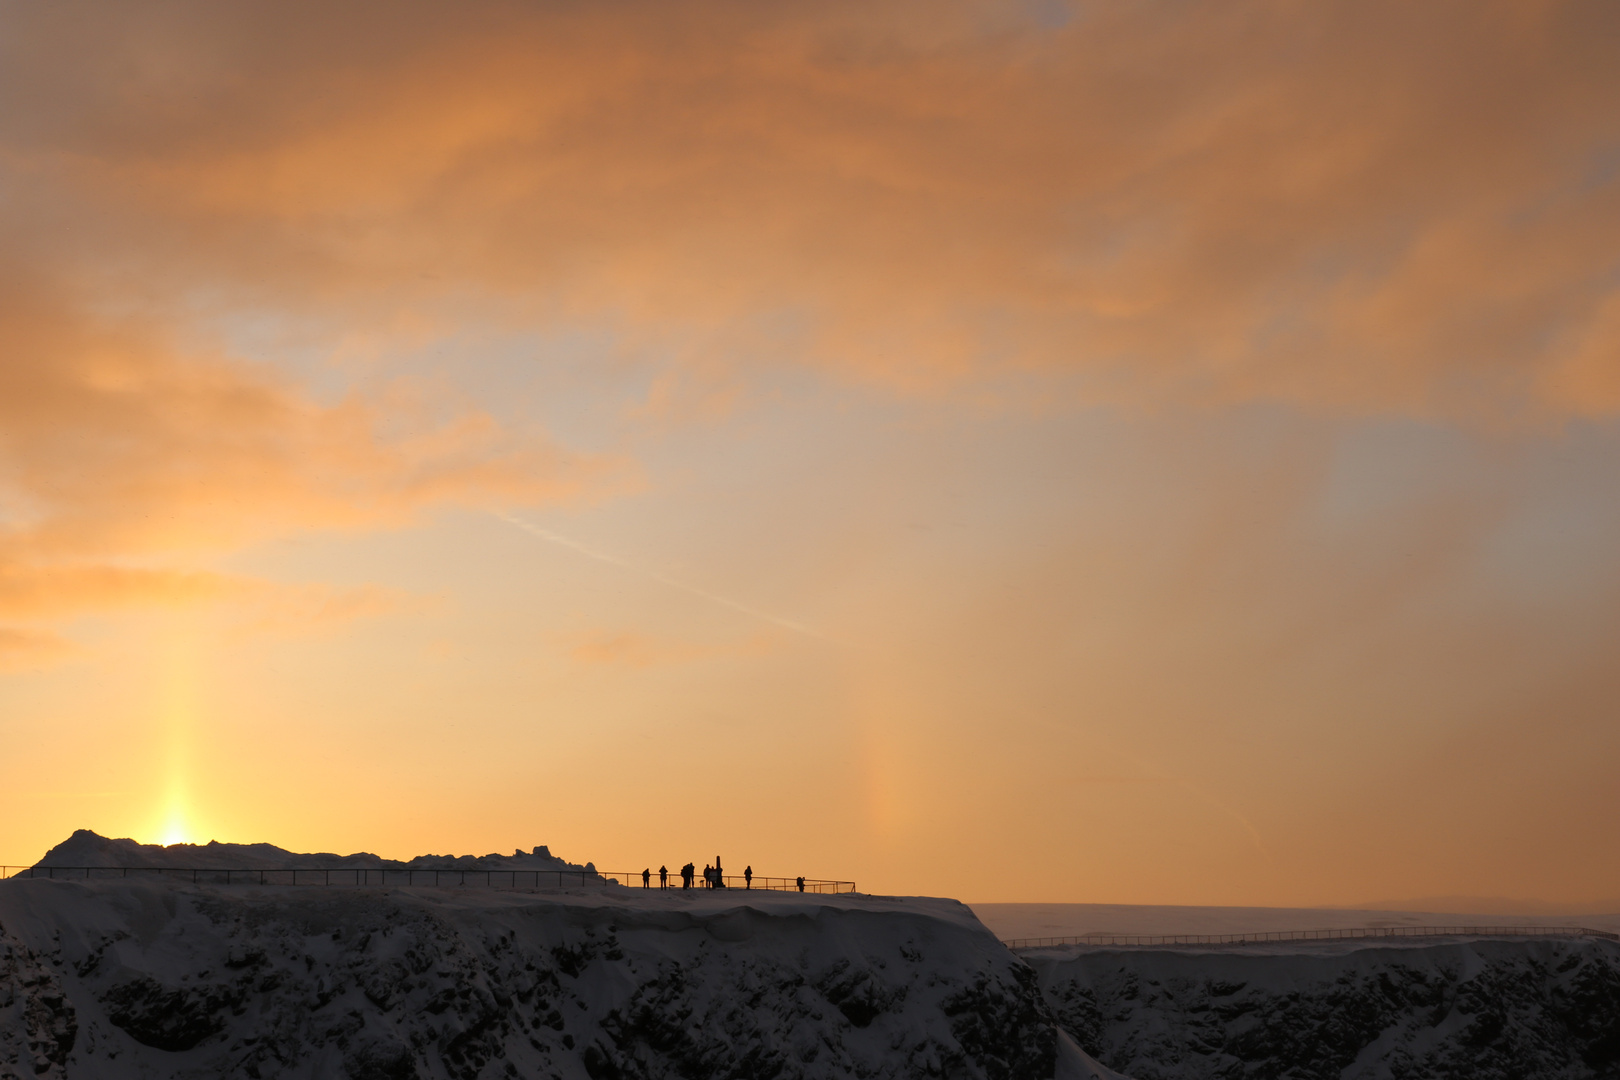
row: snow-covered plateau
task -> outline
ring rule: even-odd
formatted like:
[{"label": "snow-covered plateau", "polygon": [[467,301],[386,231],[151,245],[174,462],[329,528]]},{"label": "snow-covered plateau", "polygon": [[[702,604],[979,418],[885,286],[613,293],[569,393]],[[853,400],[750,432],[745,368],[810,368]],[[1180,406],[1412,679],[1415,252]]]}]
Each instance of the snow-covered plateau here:
[{"label": "snow-covered plateau", "polygon": [[0,884],[0,1075],[11,1077],[549,1077],[911,1077],[1052,1078],[1060,1044],[1029,968],[1009,953],[963,904],[950,900],[723,890],[661,891],[610,885],[535,890],[229,885],[138,875],[87,880],[11,879]]},{"label": "snow-covered plateau", "polygon": [[[944,1077],[983,1080],[1167,1080],[1171,1078],[1620,1078],[1620,945],[1592,939],[1462,939],[1396,946],[1355,943],[1204,948],[1072,948],[1009,952],[967,907],[953,900],[712,890],[646,890],[607,883],[536,889],[257,885],[136,874],[83,880],[13,879],[0,883],[0,1078],[311,1077],[388,1078],[831,1078]],[[310,860],[376,860],[375,856],[299,856],[265,845],[161,850],[81,833],[45,860],[53,865],[93,864],[189,864],[320,865]],[[449,862],[495,869],[554,857],[536,852]]]}]

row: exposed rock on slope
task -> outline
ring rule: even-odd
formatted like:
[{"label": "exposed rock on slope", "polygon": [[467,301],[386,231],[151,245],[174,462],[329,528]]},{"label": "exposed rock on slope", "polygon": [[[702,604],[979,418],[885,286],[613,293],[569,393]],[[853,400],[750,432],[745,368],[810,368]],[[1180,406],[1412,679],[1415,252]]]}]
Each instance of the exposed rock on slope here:
[{"label": "exposed rock on slope", "polygon": [[68,882],[35,879],[0,885],[0,1075],[56,1077],[470,1077],[642,1078],[943,1077],[1044,1080],[1054,1075],[1055,1037],[1032,970],[1007,953],[964,907],[952,901],[598,888],[568,892],[219,886],[125,880]]},{"label": "exposed rock on slope", "polygon": [[66,993],[53,967],[41,954],[6,936],[0,928],[0,1077],[25,1074],[41,1076],[65,1065],[75,1045],[78,1033],[76,1011],[66,999]]},{"label": "exposed rock on slope", "polygon": [[1505,939],[1397,947],[1254,946],[1197,951],[1083,948],[1025,953],[1062,1027],[1096,1060],[1138,1080],[1285,1078],[1301,1080],[1591,1080],[1620,1077],[1620,946],[1610,941]]}]

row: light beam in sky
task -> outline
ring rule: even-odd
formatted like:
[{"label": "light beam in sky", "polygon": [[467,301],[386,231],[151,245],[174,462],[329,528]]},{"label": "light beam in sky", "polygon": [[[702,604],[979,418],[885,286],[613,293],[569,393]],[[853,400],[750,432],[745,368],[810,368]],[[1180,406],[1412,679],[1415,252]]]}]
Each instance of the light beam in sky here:
[{"label": "light beam in sky", "polygon": [[198,719],[199,644],[194,628],[173,624],[162,643],[161,680],[159,695],[164,761],[164,782],[161,842],[165,845],[192,841],[191,776]]}]

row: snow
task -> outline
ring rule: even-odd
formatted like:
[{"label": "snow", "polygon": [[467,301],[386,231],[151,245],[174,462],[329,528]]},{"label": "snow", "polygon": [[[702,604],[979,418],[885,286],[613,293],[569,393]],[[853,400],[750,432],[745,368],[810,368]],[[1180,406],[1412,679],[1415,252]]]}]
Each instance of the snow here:
[{"label": "snow", "polygon": [[1102,1065],[1083,1051],[1068,1033],[1059,1031],[1057,1044],[1055,1080],[1131,1080]]},{"label": "snow", "polygon": [[1472,939],[1397,945],[1304,942],[1258,946],[1127,948],[1085,946],[1032,950],[1020,954],[1038,973],[1043,994],[1063,1030],[1092,1058],[1136,1080],[1198,1080],[1256,1075],[1344,1080],[1397,1080],[1401,1078],[1593,1078],[1614,1076],[1620,1063],[1620,944],[1605,939]]},{"label": "snow", "polygon": [[[1160,948],[1070,947],[1011,952],[994,937],[1085,933],[1210,933],[1479,921],[1478,915],[1271,909],[962,904],[948,899],[621,887],[593,877],[569,888],[407,887],[229,884],[142,875],[86,880],[14,879],[0,883],[0,1080],[229,1077],[404,1080],[541,1077],[551,1080],[664,1080],[676,1077],[864,1078],[943,1077],[957,1080],[1185,1080],[1266,1076],[1352,1080],[1550,1076],[1570,1080],[1620,1075],[1620,943],[1572,938],[1325,942]],[[49,864],[265,868],[315,866],[573,867],[542,848],[509,856],[428,856],[392,864],[373,855],[302,855],[269,845],[148,846],[79,832],[46,857]]]},{"label": "snow", "polygon": [[765,1075],[793,1078],[949,1076],[987,1080],[1043,1080],[1054,1075],[1057,1038],[1030,969],[1000,945],[964,904],[942,899],[588,886],[564,889],[390,888],[197,884],[152,876],[82,881],[15,879],[0,883],[0,1076],[75,1077],[545,1077],[566,1080],[642,1077]]}]

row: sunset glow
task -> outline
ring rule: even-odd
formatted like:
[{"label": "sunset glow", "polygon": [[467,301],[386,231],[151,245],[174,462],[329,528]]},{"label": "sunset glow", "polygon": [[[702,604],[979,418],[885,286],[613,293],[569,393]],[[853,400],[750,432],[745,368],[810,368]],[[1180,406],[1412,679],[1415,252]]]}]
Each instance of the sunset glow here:
[{"label": "sunset glow", "polygon": [[1512,897],[1578,908],[1620,897],[1613,780],[1620,744],[1620,7],[1591,0],[1499,3],[741,4],[218,5],[0,4],[0,756],[0,862],[26,864],[78,827],[150,842],[269,841],[297,851],[506,852],[535,845],[619,871],[705,858],[970,900],[1343,905],[1437,897]]},{"label": "sunset glow", "polygon": [[171,817],[164,830],[161,838],[157,842],[166,846],[171,845],[195,842],[193,837],[187,829],[183,818],[183,814],[179,809],[171,810]]}]

